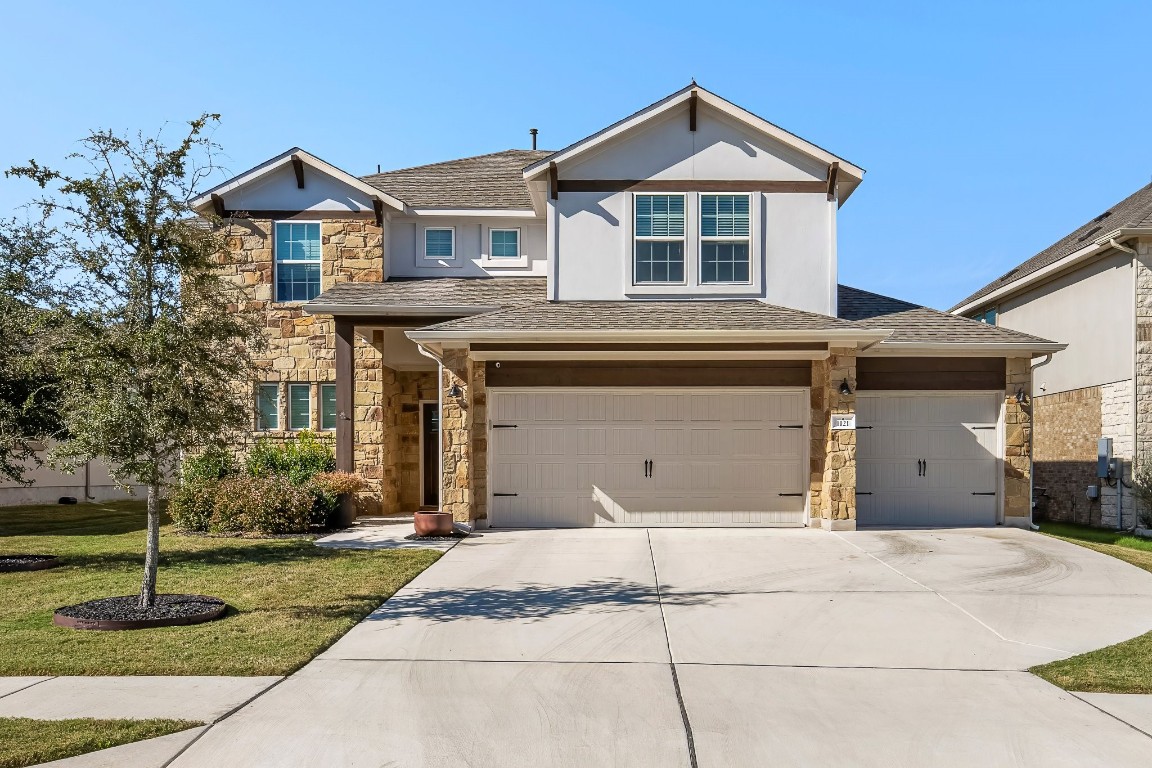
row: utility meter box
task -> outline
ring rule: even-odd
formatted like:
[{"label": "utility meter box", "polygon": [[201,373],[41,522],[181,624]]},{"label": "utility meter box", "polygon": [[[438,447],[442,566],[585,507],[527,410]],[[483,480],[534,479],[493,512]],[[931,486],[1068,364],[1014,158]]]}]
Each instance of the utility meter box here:
[{"label": "utility meter box", "polygon": [[1098,441],[1098,456],[1097,477],[1102,478],[1106,478],[1110,477],[1112,469],[1112,460],[1113,440],[1109,437],[1101,437]]}]

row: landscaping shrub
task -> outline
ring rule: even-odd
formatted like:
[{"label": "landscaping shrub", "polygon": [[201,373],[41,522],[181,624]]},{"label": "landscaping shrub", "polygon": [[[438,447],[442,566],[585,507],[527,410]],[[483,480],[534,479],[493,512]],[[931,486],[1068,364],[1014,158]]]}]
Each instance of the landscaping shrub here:
[{"label": "landscaping shrub", "polygon": [[249,474],[256,477],[267,477],[284,474],[295,485],[305,485],[315,474],[335,471],[335,456],[329,441],[309,431],[302,431],[287,440],[279,441],[263,438],[257,441],[247,456],[246,467]]},{"label": "landscaping shrub", "polygon": [[313,476],[306,487],[313,494],[314,500],[312,511],[312,524],[332,527],[339,507],[339,496],[343,494],[353,494],[366,487],[364,481],[355,474],[344,472],[323,472]]},{"label": "landscaping shrub", "polygon": [[306,532],[309,527],[314,498],[311,492],[292,483],[286,475],[255,477],[242,475],[222,479],[216,486],[213,514],[209,526],[210,531],[218,533],[246,531],[273,534]]},{"label": "landscaping shrub", "polygon": [[217,486],[221,479],[239,474],[239,464],[231,452],[215,447],[210,447],[201,453],[185,457],[181,463],[180,480],[169,496],[168,511],[174,522],[184,530],[203,532],[208,530],[213,516]]}]

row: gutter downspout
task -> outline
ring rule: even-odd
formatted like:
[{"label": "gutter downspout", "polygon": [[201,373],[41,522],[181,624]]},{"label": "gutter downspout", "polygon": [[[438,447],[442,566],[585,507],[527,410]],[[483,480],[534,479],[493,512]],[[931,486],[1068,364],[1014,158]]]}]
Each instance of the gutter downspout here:
[{"label": "gutter downspout", "polygon": [[[1109,239],[1108,244],[1117,250],[1131,254],[1133,271],[1133,316],[1131,396],[1131,426],[1132,448],[1130,460],[1130,476],[1134,477],[1136,468],[1138,416],[1138,390],[1137,386],[1138,366],[1138,327],[1139,319],[1138,312],[1139,284],[1138,280],[1139,262],[1137,249],[1120,243],[1114,237]],[[1118,461],[1117,498],[1117,530],[1123,529],[1123,461]],[[1133,508],[1134,520],[1133,531],[1139,523],[1138,509]]]},{"label": "gutter downspout", "polygon": [[1034,378],[1036,369],[1050,363],[1053,357],[1053,353],[1046,353],[1040,362],[1031,364],[1030,368],[1029,395],[1032,411],[1030,417],[1029,442],[1028,440],[1029,456],[1030,502],[1029,507],[1029,528],[1033,531],[1038,531],[1040,527],[1033,522],[1035,495],[1034,464],[1034,448],[1036,424],[1034,417],[1034,401],[1035,385]]},{"label": "gutter downspout", "polygon": [[442,359],[426,349],[423,345],[417,344],[417,349],[420,354],[435,361],[438,367],[437,392],[437,413],[438,435],[440,446],[437,454],[439,458],[439,473],[438,477],[439,487],[437,503],[437,512],[443,512],[444,484],[444,460],[443,437],[443,366]]}]

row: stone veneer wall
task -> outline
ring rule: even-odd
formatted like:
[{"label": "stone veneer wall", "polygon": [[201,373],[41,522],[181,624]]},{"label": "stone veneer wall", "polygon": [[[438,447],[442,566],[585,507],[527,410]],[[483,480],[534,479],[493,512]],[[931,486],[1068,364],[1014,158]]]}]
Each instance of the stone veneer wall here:
[{"label": "stone veneer wall", "polygon": [[[450,513],[457,522],[469,522],[474,519],[472,477],[473,455],[472,409],[469,402],[471,392],[468,385],[472,366],[467,349],[447,349],[443,352],[441,390],[441,426],[443,445],[443,479],[441,493],[441,511]],[[453,387],[459,387],[460,395],[452,394]]]},{"label": "stone veneer wall", "polygon": [[[225,240],[228,253],[221,259],[223,275],[244,288],[251,298],[245,307],[263,316],[267,347],[256,359],[258,381],[281,384],[280,426],[287,426],[287,383],[308,383],[312,385],[312,429],[319,430],[319,384],[334,382],[334,324],[331,319],[304,315],[300,303],[274,302],[273,220],[266,219],[234,219],[229,222]],[[394,411],[425,394],[434,399],[435,375],[398,373],[381,365],[382,336],[377,332],[366,338],[358,333],[355,340],[355,364],[356,471],[367,481],[369,488],[358,498],[358,513],[365,514],[411,511],[412,483],[419,498],[419,473],[405,475],[405,451],[411,452],[412,432],[418,429],[418,407],[414,425],[409,415]],[[345,281],[380,282],[383,274],[382,229],[370,218],[341,218],[321,220],[321,291]],[[243,436],[235,449],[242,450],[256,437],[286,438],[291,434],[287,429],[257,433],[253,408],[253,431]],[[418,452],[418,431],[415,437]]]},{"label": "stone veneer wall", "polygon": [[1031,467],[1030,448],[1032,429],[1032,411],[1034,400],[1022,405],[1017,402],[1016,393],[1022,389],[1026,394],[1031,392],[1031,363],[1029,358],[1008,358],[1006,362],[1005,413],[1004,504],[1004,524],[1022,527],[1027,526],[1031,515]]},{"label": "stone veneer wall", "polygon": [[[832,431],[831,415],[854,412],[856,404],[856,358],[854,349],[831,348],[828,359],[812,362],[810,432],[810,512],[812,524],[833,530],[852,530],[856,523],[856,432],[852,430]],[[847,379],[853,395],[841,395],[838,388]]]},{"label": "stone veneer wall", "polygon": [[1048,519],[1098,525],[1100,517],[1099,505],[1089,501],[1086,492],[1088,486],[1095,483],[1097,440],[1102,433],[1101,387],[1096,386],[1034,397],[1032,407],[1035,424],[1034,439],[1034,468],[1039,506]]}]

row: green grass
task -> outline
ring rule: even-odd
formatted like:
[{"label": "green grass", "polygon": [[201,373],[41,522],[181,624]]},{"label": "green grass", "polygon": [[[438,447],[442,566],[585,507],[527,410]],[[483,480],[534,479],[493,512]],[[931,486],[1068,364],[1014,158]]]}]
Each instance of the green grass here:
[{"label": "green grass", "polygon": [[115,632],[71,630],[52,625],[55,608],[96,598],[137,593],[142,575],[145,517],[141,501],[71,506],[52,505],[0,508],[0,552],[59,555],[66,564],[49,570],[0,574],[0,675],[282,675],[294,671],[320,652],[440,556],[433,550],[352,551],[319,549],[308,539],[252,539],[192,537],[177,535],[169,524],[162,529],[159,592],[213,594],[231,606],[224,618],[201,625]]},{"label": "green grass", "polygon": [[[1121,643],[1059,661],[1035,667],[1031,671],[1046,680],[1068,690],[1098,692],[1152,694],[1152,632]],[[1040,525],[1042,533],[1115,557],[1152,573],[1152,541],[1119,532],[1063,523],[1046,522]]]},{"label": "green grass", "polygon": [[202,725],[198,722],[160,719],[140,720],[100,720],[94,719],[38,720],[23,718],[0,718],[0,768],[20,768],[69,757],[128,743],[165,735]]}]

